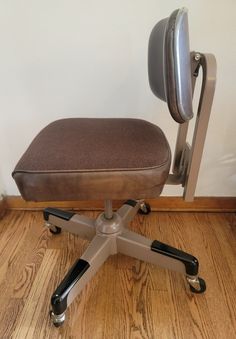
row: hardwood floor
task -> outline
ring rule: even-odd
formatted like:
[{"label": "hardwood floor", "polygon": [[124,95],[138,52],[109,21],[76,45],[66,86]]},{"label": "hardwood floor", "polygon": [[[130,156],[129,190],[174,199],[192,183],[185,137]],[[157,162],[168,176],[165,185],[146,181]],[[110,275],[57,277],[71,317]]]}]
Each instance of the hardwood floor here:
[{"label": "hardwood floor", "polygon": [[[207,290],[205,294],[195,295],[191,294],[185,280],[181,275],[143,263],[122,255],[111,256],[81,294],[68,309],[66,322],[62,328],[55,328],[49,321],[50,298],[53,291],[71,265],[84,251],[88,242],[68,233],[53,236],[43,225],[42,212],[9,211],[0,222],[0,338],[44,338],[120,339],[133,338],[168,338],[216,338],[229,339],[236,338],[236,216],[232,213],[158,213],[154,212],[147,216],[137,216],[131,226],[134,230],[151,238],[165,242],[189,252],[198,257],[200,264],[200,275],[207,281]],[[84,214],[95,217],[98,212],[87,212]]]}]

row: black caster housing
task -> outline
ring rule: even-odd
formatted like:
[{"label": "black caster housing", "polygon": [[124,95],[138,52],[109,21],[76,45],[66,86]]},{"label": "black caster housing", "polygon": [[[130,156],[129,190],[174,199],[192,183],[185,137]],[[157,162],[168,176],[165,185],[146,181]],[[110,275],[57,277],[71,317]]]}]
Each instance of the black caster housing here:
[{"label": "black caster housing", "polygon": [[139,214],[145,215],[147,215],[151,212],[151,208],[150,204],[149,204],[145,202],[144,202],[140,205],[139,212],[138,210]]},{"label": "black caster housing", "polygon": [[59,315],[54,314],[52,310],[50,310],[49,314],[51,321],[55,327],[59,327],[63,325],[65,320],[65,313],[63,313]]},{"label": "black caster housing", "polygon": [[200,294],[205,292],[206,290],[206,285],[205,281],[201,278],[200,277],[192,279],[188,277],[187,276],[187,280],[188,282],[190,287],[190,291],[193,293]]},{"label": "black caster housing", "polygon": [[194,293],[200,294],[205,292],[206,290],[206,285],[205,281],[201,278],[198,278],[199,284],[199,289],[197,289],[193,286],[190,283],[190,291]]},{"label": "black caster housing", "polygon": [[55,234],[60,234],[61,232],[61,228],[53,225],[51,225],[50,227],[49,225],[49,230],[52,234],[57,235]]}]

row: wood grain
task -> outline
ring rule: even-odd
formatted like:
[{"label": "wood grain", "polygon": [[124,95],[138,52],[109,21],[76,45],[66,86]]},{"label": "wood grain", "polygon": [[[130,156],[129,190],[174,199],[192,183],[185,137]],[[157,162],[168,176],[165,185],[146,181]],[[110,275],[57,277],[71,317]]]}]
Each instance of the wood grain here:
[{"label": "wood grain", "polygon": [[[185,202],[182,197],[174,197],[169,196],[165,197],[160,197],[156,199],[147,199],[146,201],[150,203],[153,211],[174,211],[213,212],[236,212],[236,197],[196,197],[193,202]],[[5,199],[5,208],[12,210],[12,209],[19,210],[41,210],[49,206],[51,207],[67,209],[84,210],[103,210],[104,206],[104,202],[100,200],[88,201],[66,201],[44,202],[29,202],[25,201],[19,196],[6,196]],[[113,203],[114,208],[118,208],[125,202],[120,200],[114,200]]]},{"label": "wood grain", "polygon": [[5,197],[0,197],[0,218],[1,220],[4,216],[7,208],[6,204],[6,200]]},{"label": "wood grain", "polygon": [[[234,213],[152,213],[147,216],[138,215],[129,227],[137,232],[180,248],[197,256],[200,262],[200,273],[207,283],[207,292],[199,296],[191,294],[184,278],[180,275],[139,261],[120,254],[110,257],[95,276],[68,309],[66,322],[62,328],[56,329],[49,321],[50,298],[53,291],[71,265],[83,252],[89,243],[65,232],[55,237],[43,227],[42,212],[9,211],[0,222],[0,287],[2,292],[0,296],[0,338],[41,338],[100,339],[104,338],[127,339],[145,338],[149,339],[164,338],[185,338],[236,339],[236,217]],[[95,217],[98,212],[86,212],[88,216]]]}]

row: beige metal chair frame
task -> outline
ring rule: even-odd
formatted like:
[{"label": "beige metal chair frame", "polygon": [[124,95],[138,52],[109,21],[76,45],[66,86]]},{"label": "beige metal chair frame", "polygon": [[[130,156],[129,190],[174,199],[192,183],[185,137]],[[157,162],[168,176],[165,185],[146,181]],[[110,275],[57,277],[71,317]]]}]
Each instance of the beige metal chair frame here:
[{"label": "beige metal chair frame", "polygon": [[184,197],[185,201],[193,201],[201,162],[205,140],[210,116],[215,89],[216,79],[216,60],[213,54],[203,54],[192,52],[191,55],[192,79],[192,87],[194,93],[195,84],[197,76],[198,76],[200,67],[202,67],[203,74],[201,91],[195,125],[193,137],[191,146],[186,140],[188,131],[189,122],[179,125],[173,165],[173,174],[170,174],[168,179],[167,184],[176,185],[181,184],[184,188]]},{"label": "beige metal chair frame", "polygon": [[[161,139],[148,138],[150,132],[143,132],[140,137],[129,136],[126,145],[132,141],[148,139],[146,150],[151,144],[153,153],[148,155],[148,160],[157,157],[158,161],[152,165],[144,166],[153,172],[146,177],[153,181],[146,186],[146,181],[143,173],[136,170],[143,170],[143,159],[139,160],[126,184],[125,177],[129,171],[120,164],[110,166],[103,176],[113,175],[107,180],[101,179],[100,169],[106,169],[110,152],[104,152],[104,164],[99,165],[100,156],[95,157],[83,149],[90,139],[80,135],[78,127],[74,131],[71,143],[65,143],[61,148],[61,140],[57,137],[69,135],[60,132],[70,119],[61,120],[60,129],[56,121],[57,130],[52,129],[53,123],[44,129],[35,139],[21,159],[12,174],[25,200],[51,201],[54,197],[59,200],[64,199],[64,193],[69,201],[71,196],[82,197],[76,194],[84,190],[81,182],[85,182],[84,189],[89,198],[95,198],[95,187],[103,199],[115,199],[120,192],[114,184],[116,178],[124,190],[123,198],[135,197],[136,199],[153,197],[160,194],[164,184],[182,185],[184,189],[183,197],[187,201],[193,201],[213,99],[216,79],[216,62],[214,56],[210,54],[190,53],[189,46],[187,9],[176,9],[169,17],[158,22],[151,31],[148,47],[148,65],[149,83],[154,95],[166,102],[173,118],[179,125],[172,173],[168,176],[171,157],[168,143],[160,130],[155,126],[155,135],[162,135]],[[46,225],[52,233],[58,234],[63,230],[70,232],[90,241],[86,251],[74,264],[54,292],[51,299],[51,318],[54,325],[59,326],[63,324],[66,310],[87,283],[94,275],[109,256],[119,253],[181,273],[185,276],[192,292],[201,293],[206,290],[205,282],[199,275],[199,264],[197,258],[190,254],[156,240],[151,240],[130,230],[128,226],[138,211],[147,215],[150,211],[150,206],[141,200],[128,200],[116,211],[112,211],[112,200],[105,200],[104,212],[99,215],[96,220],[71,212],[50,208],[44,210]],[[200,67],[202,70],[202,83],[194,131],[191,146],[187,141],[189,121],[193,116],[192,97]],[[105,142],[96,148],[96,152],[104,149],[111,139],[110,133]],[[81,146],[81,154],[88,156],[89,162],[82,162],[77,147]],[[49,153],[40,158],[50,141],[52,146]],[[135,162],[142,144],[136,143]],[[127,152],[124,157],[125,165],[131,154]],[[89,132],[92,125],[87,125],[83,130]],[[143,192],[142,181],[148,190]],[[118,138],[114,138],[115,142],[124,136],[125,132]],[[62,167],[63,159],[67,167]],[[160,158],[161,150],[165,156]],[[115,155],[118,160],[123,156]],[[87,182],[84,178],[89,173]],[[96,128],[93,132],[97,129],[98,123],[96,118]],[[74,165],[72,159],[78,160]],[[144,121],[141,126],[147,126]],[[124,146],[118,149],[123,151]],[[65,153],[70,155],[64,158]],[[143,150],[140,155],[145,155]],[[157,190],[153,193],[152,188]],[[54,148],[55,144],[60,146]],[[52,163],[49,167],[50,159]]]}]

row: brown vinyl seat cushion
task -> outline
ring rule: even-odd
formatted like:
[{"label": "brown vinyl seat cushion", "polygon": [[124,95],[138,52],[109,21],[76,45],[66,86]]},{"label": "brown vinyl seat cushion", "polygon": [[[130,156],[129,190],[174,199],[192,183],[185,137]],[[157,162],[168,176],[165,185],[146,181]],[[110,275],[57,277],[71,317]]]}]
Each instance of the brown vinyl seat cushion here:
[{"label": "brown vinyl seat cushion", "polygon": [[32,201],[58,201],[92,199],[132,199],[150,198],[158,196],[161,192],[168,175],[171,160],[170,149],[167,141],[160,128],[146,121],[138,119],[122,119],[72,118],[59,120],[48,125],[37,135],[16,166],[13,176],[24,199]]}]

